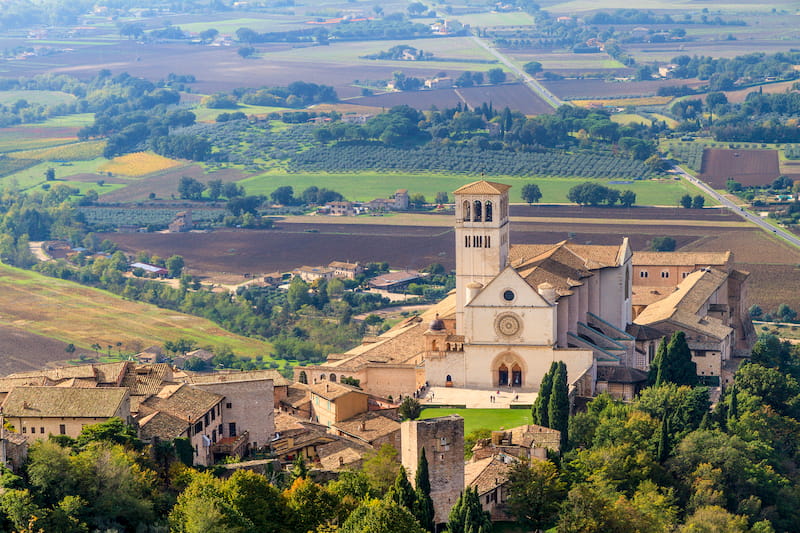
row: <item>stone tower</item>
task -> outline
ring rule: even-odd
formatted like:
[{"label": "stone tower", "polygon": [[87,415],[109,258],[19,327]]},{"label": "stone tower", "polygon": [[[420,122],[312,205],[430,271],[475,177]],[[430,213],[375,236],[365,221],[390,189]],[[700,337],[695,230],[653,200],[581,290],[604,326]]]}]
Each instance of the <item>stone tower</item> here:
[{"label": "stone tower", "polygon": [[500,273],[507,263],[509,254],[509,208],[508,185],[481,180],[464,186],[454,191],[456,219],[455,231],[456,243],[456,333],[464,336],[464,308],[468,301],[468,284],[485,286]]},{"label": "stone tower", "polygon": [[464,419],[457,414],[424,420],[407,420],[401,424],[401,461],[408,473],[409,479],[414,483],[420,455],[424,447],[428,463],[432,497],[435,513],[435,523],[445,523],[448,519],[449,513],[464,488]]}]

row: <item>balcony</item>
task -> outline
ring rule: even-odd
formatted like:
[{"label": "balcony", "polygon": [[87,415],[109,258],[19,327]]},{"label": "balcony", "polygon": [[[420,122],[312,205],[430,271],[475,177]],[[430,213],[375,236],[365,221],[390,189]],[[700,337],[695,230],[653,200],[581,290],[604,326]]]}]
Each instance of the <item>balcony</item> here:
[{"label": "balcony", "polygon": [[215,460],[218,460],[223,457],[228,456],[234,457],[232,456],[244,457],[248,451],[249,441],[249,431],[245,431],[235,437],[223,437],[211,446],[211,450]]}]

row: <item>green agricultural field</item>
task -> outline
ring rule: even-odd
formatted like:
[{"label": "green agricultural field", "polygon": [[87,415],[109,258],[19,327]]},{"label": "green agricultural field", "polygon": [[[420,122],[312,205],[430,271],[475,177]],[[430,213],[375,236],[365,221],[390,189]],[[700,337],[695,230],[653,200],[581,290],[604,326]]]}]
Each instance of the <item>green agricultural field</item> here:
[{"label": "green agricultural field", "polygon": [[304,26],[304,19],[299,17],[274,14],[270,14],[268,18],[234,18],[203,22],[181,23],[179,25],[182,30],[186,31],[199,33],[208,29],[216,29],[220,34],[229,35],[234,35],[239,28],[248,28],[258,32],[267,32],[286,31]]},{"label": "green agricultural field", "polygon": [[28,91],[14,90],[9,91],[0,91],[0,104],[5,105],[12,105],[20,100],[24,100],[31,104],[52,105],[72,103],[76,100],[75,96],[64,92],[56,91],[30,90]]},{"label": "green agricultural field", "polygon": [[531,414],[530,409],[459,409],[437,408],[427,408],[422,411],[420,419],[426,419],[455,414],[462,416],[465,421],[465,434],[468,434],[478,429],[484,429],[497,430],[501,428],[510,428],[532,423]]},{"label": "green agricultural field", "polygon": [[650,119],[634,113],[622,113],[618,114],[611,115],[611,120],[616,123],[623,125],[633,124],[637,123],[640,124],[644,124],[649,126],[653,123]]},{"label": "green agricultural field", "polygon": [[[480,176],[405,173],[385,174],[364,172],[351,174],[301,173],[294,174],[278,173],[267,173],[240,181],[249,194],[269,194],[280,186],[291,185],[296,194],[313,185],[335,190],[352,201],[365,201],[393,194],[399,188],[407,188],[411,194],[422,193],[428,201],[432,201],[437,192],[445,191],[450,192],[465,184],[480,179]],[[527,178],[500,176],[490,176],[491,180],[511,184],[511,202],[523,202],[520,193],[523,185],[530,182],[538,184],[543,195],[542,203],[567,203],[566,195],[571,187],[589,180],[623,190],[629,189],[637,193],[637,205],[676,205],[680,197],[687,193],[696,194],[696,190],[690,184],[671,179],[634,181],[629,184],[608,184],[609,180],[584,178],[535,177]]]},{"label": "green agricultural field", "polygon": [[476,26],[490,28],[500,26],[514,26],[533,25],[534,21],[533,17],[527,13],[521,12],[509,12],[505,13],[493,12],[491,13],[478,13],[466,15],[460,15],[455,18],[463,24],[468,24],[474,27]]},{"label": "green agricultural field", "polygon": [[262,106],[257,106],[244,104],[240,104],[236,109],[211,109],[204,106],[199,106],[191,109],[196,116],[196,122],[215,122],[217,116],[223,113],[243,112],[247,115],[264,115],[275,112],[280,113],[288,111],[301,111],[296,109],[282,107]]},{"label": "green agricultural field", "polygon": [[108,292],[80,285],[73,282],[47,277],[31,271],[0,265],[0,324],[13,326],[32,333],[74,344],[88,351],[95,342],[105,347],[120,342],[126,351],[153,345],[161,345],[165,340],[192,339],[200,346],[220,347],[227,344],[236,355],[251,357],[262,354],[267,361],[271,347],[269,343],[232,334],[222,329],[208,320],[146,304],[125,300]]},{"label": "green agricultural field", "polygon": [[[435,61],[397,61],[360,59],[364,55],[375,54],[401,44],[406,44],[425,51],[433,53],[435,57],[444,58],[491,60],[495,58],[472,40],[466,37],[449,37],[447,38],[415,39],[384,41],[337,42],[327,46],[299,48],[263,53],[262,57],[268,60],[281,60],[301,62],[344,63],[352,65],[395,66],[399,71],[403,68],[427,68],[439,70],[450,68],[465,70],[480,68],[476,65]],[[488,69],[498,65],[488,64]]]}]

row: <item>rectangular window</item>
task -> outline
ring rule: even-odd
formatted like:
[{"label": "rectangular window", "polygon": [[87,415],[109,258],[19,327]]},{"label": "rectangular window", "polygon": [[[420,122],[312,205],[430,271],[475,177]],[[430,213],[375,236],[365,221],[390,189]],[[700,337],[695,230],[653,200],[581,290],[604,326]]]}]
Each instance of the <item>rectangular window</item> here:
[{"label": "rectangular window", "polygon": [[661,273],[661,277],[664,278],[669,278],[669,271],[662,271]]},{"label": "rectangular window", "polygon": [[216,410],[214,409],[213,408],[210,412],[211,417],[211,421],[214,421],[216,417]]},{"label": "rectangular window", "polygon": [[683,272],[682,275],[683,278],[686,278],[687,277],[689,273],[687,272]]},{"label": "rectangular window", "polygon": [[643,278],[647,278],[648,276],[648,272],[646,271],[640,271],[640,277]]},{"label": "rectangular window", "polygon": [[470,238],[469,236],[465,236],[465,247],[469,248],[470,246]]},{"label": "rectangular window", "polygon": [[59,427],[59,431],[61,435],[65,435],[66,433],[66,429],[64,424],[60,424]]},{"label": "rectangular window", "polygon": [[40,433],[43,434],[45,433],[45,429],[44,427],[40,427]]},{"label": "rectangular window", "polygon": [[207,412],[204,417],[205,424],[206,426],[209,425],[209,413]]},{"label": "rectangular window", "polygon": [[485,239],[485,246],[486,248],[490,248],[490,236],[486,236]]},{"label": "rectangular window", "polygon": [[232,403],[228,402],[227,404],[226,402],[226,409],[231,409],[232,407]]},{"label": "rectangular window", "polygon": [[24,433],[22,434],[27,433],[27,429],[24,425],[22,428],[22,433]]},{"label": "rectangular window", "polygon": [[194,427],[194,432],[195,434],[199,434],[201,433],[203,429],[203,425],[202,421],[197,423],[196,423]]},{"label": "rectangular window", "polygon": [[216,430],[213,430],[212,433],[212,439],[211,439],[213,443],[216,443],[217,439],[217,434]]},{"label": "rectangular window", "polygon": [[237,435],[236,430],[236,424],[232,422],[230,423],[229,424],[229,436],[234,437]]}]

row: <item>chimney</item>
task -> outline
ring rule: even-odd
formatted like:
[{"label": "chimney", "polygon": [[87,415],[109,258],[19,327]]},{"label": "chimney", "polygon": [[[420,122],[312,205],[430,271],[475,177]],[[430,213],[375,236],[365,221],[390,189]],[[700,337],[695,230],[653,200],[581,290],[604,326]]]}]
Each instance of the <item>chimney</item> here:
[{"label": "chimney", "polygon": [[550,303],[555,303],[557,296],[555,288],[548,282],[544,282],[537,286],[537,291],[539,294],[541,296]]}]

